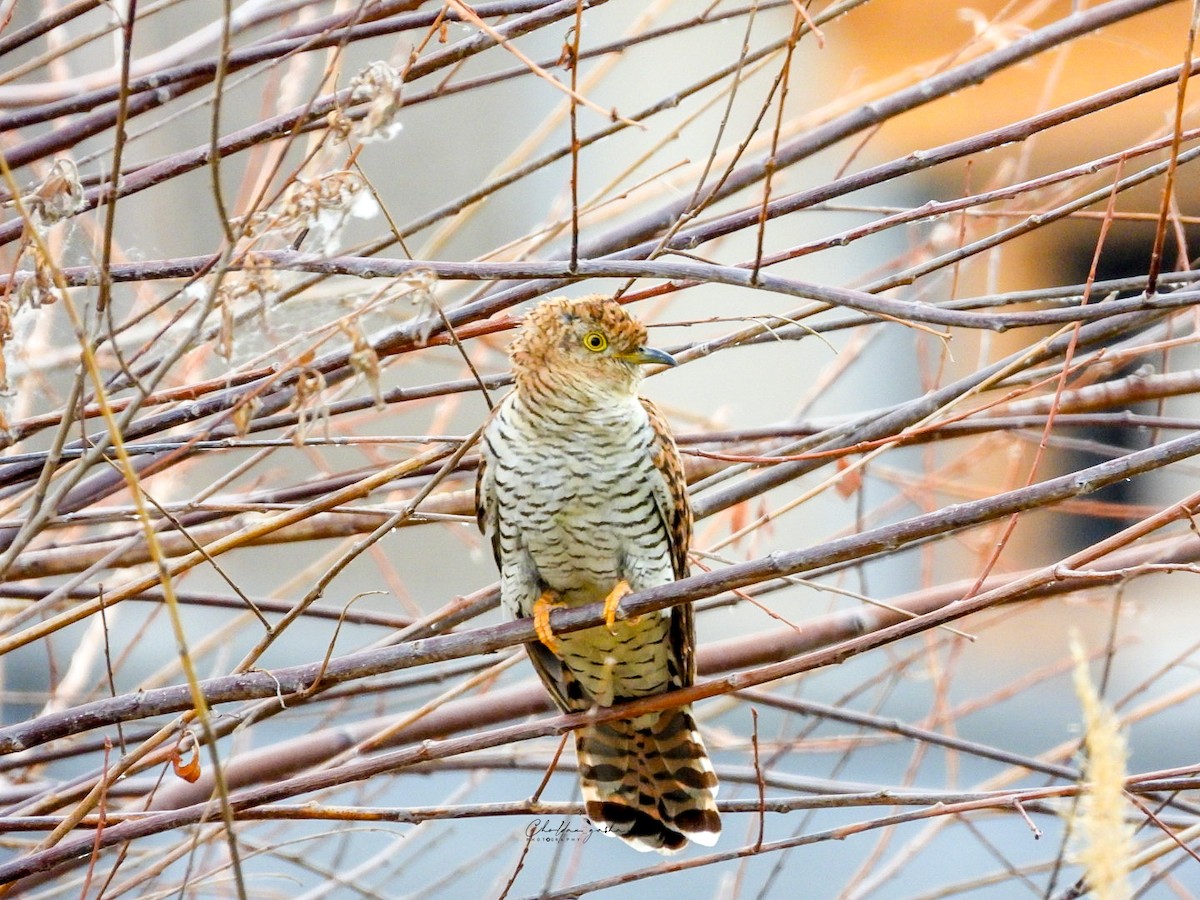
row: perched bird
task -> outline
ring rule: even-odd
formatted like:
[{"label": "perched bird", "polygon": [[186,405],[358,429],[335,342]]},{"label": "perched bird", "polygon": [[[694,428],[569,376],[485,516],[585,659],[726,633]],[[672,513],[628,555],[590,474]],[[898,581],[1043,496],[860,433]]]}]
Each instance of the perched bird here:
[{"label": "perched bird", "polygon": [[[516,388],[498,405],[484,431],[476,493],[477,521],[490,540],[501,575],[501,603],[513,617],[533,616],[539,640],[526,646],[534,667],[558,706],[565,711],[582,711],[666,692],[694,682],[694,612],[688,604],[617,622],[616,609],[623,595],[685,577],[692,519],[681,460],[669,429],[657,408],[637,394],[644,364],[676,365],[670,354],[646,347],[646,329],[613,300],[591,295],[582,299],[554,298],[540,303],[526,317],[510,351]],[[618,836],[639,850],[676,851],[690,840],[714,845],[722,827],[715,805],[717,779],[688,706],[582,727],[575,731],[580,780],[588,816],[602,830]],[[557,636],[550,631],[549,613],[555,606],[573,606],[605,602],[606,625]]]}]

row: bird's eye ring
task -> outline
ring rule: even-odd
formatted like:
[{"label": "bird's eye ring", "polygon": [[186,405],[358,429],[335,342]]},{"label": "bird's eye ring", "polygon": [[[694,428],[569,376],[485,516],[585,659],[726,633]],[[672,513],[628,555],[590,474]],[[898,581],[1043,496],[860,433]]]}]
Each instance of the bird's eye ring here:
[{"label": "bird's eye ring", "polygon": [[593,331],[584,335],[582,342],[585,348],[594,352],[600,352],[607,348],[608,344],[606,337],[602,333]]}]

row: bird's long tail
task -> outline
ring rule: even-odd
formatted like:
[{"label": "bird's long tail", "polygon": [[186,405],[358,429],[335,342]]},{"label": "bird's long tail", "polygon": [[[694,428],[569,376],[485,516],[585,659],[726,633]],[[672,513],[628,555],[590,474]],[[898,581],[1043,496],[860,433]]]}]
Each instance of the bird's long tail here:
[{"label": "bird's long tail", "polygon": [[646,714],[633,719],[617,720],[582,727],[575,732],[581,787],[589,818],[602,830],[619,837],[641,851],[674,852],[684,847],[689,839],[706,846],[714,845],[722,829],[715,803],[717,780],[689,706]]}]

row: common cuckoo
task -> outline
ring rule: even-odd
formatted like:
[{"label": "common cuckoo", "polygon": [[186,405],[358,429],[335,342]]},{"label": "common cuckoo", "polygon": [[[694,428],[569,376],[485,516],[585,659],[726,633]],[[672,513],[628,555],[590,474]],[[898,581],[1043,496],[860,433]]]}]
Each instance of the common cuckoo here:
[{"label": "common cuckoo", "polygon": [[[594,295],[579,300],[556,298],[542,302],[527,315],[510,351],[516,388],[498,405],[483,433],[481,463],[476,488],[477,518],[491,544],[501,575],[501,603],[512,617],[533,616],[539,640],[526,646],[535,669],[559,708],[579,712],[663,693],[694,682],[694,611],[686,604],[632,619],[615,618],[623,595],[685,577],[692,519],[681,460],[667,425],[655,406],[637,394],[643,364],[676,364],[669,354],[646,346],[646,329],[613,300]],[[712,846],[721,832],[715,804],[717,780],[689,707],[676,707],[631,718],[587,725],[575,731],[580,781],[588,815],[601,830],[618,836],[639,850],[676,851],[690,840]],[[572,607],[604,601],[607,624],[557,636],[550,630],[549,613],[556,606]]]}]

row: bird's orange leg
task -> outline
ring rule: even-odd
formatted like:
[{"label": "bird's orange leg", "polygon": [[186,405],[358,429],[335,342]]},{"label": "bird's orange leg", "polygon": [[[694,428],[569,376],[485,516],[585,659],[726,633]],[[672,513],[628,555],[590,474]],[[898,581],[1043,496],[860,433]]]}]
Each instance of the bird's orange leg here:
[{"label": "bird's orange leg", "polygon": [[552,610],[562,605],[557,594],[553,590],[547,589],[539,597],[533,607],[532,616],[536,633],[542,644],[553,653],[558,654],[560,649],[560,644],[552,632],[549,619]]},{"label": "bird's orange leg", "polygon": [[[610,633],[615,630],[616,613],[620,602],[627,594],[631,593],[631,587],[627,581],[622,578],[614,587],[605,600],[604,606],[605,610],[605,621]],[[629,621],[633,625],[638,621],[638,617],[632,617]]]}]

